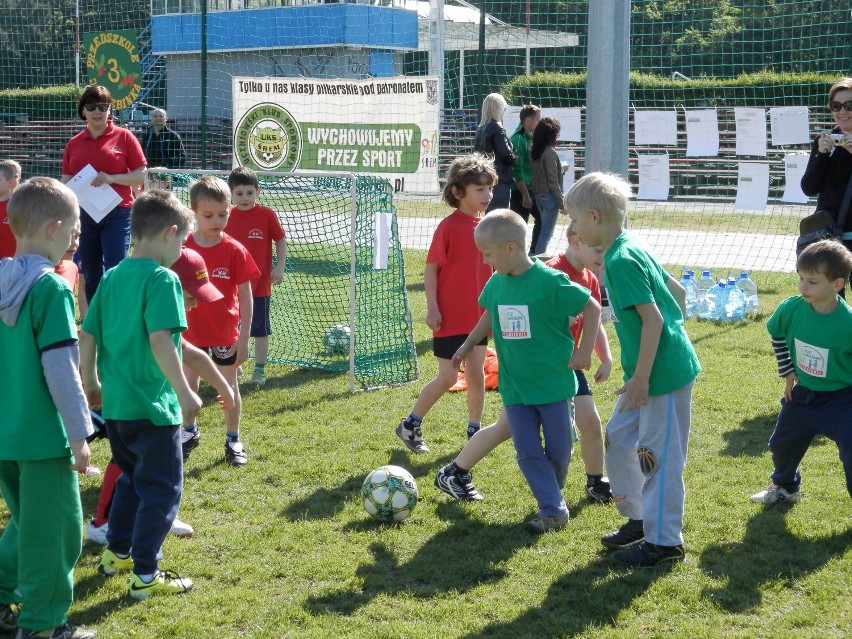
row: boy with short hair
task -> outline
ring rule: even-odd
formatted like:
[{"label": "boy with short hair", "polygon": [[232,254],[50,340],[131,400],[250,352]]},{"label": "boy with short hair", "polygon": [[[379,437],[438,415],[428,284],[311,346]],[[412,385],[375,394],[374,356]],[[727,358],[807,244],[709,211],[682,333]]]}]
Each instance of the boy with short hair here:
[{"label": "boy with short hair", "polygon": [[[92,639],[97,633],[67,625],[67,614],[73,600],[73,577],[82,542],[82,513],[77,472],[85,472],[91,457],[85,438],[94,433],[78,371],[79,355],[72,294],[66,283],[52,271],[80,230],[78,201],[71,190],[52,178],[36,177],[22,184],[9,201],[9,222],[17,240],[15,258],[0,260],[0,348],[3,353],[3,365],[0,369],[0,387],[4,388],[3,418],[0,422],[0,490],[11,515],[0,540],[0,630],[18,630],[18,638]],[[11,605],[21,603],[17,617]]]},{"label": "boy with short hair", "polygon": [[[572,450],[570,400],[577,393],[577,379],[573,369],[588,369],[600,321],[600,305],[592,298],[589,290],[571,282],[567,275],[529,257],[525,249],[526,225],[520,216],[507,209],[496,209],[483,218],[475,231],[475,241],[484,261],[496,271],[482,291],[478,301],[484,309],[483,316],[451,359],[456,368],[479,341],[492,330],[500,366],[500,389],[517,455],[517,461],[538,503],[540,514],[523,525],[536,534],[563,527],[569,523],[569,512],[562,493]],[[570,322],[581,313],[584,317],[585,330],[579,347],[575,353]]]},{"label": "boy with short hair", "polygon": [[662,267],[655,258],[633,241],[624,228],[630,185],[619,175],[595,172],[582,177],[565,196],[565,205],[580,237],[586,244],[603,249],[605,280],[621,350],[624,384],[616,393],[620,396],[606,428],[607,443],[605,462],[617,508],[629,521],[618,530],[600,539],[606,548],[619,549],[612,557],[628,565],[646,567],[684,559],[682,528],[685,493],[683,479],[690,425],[691,391],[701,367],[684,327],[685,291]]},{"label": "boy with short hair", "polygon": [[150,189],[134,201],[130,221],[134,252],[104,274],[82,326],[81,349],[84,387],[92,404],[101,403],[113,459],[122,472],[116,483],[106,547],[98,571],[109,576],[130,569],[129,595],[140,600],[154,595],[186,592],[193,587],[192,580],[158,568],[157,555],[171,527],[180,503],[183,481],[183,468],[180,441],[180,424],[190,422],[201,408],[201,400],[187,382],[181,364],[180,333],[187,328],[179,277],[167,267],[176,261],[192,222],[191,212],[170,192]]},{"label": "boy with short hair", "polygon": [[[269,338],[271,334],[270,313],[271,285],[280,283],[283,277],[286,255],[286,242],[285,233],[275,212],[267,207],[257,204],[257,198],[261,191],[256,173],[247,167],[237,167],[229,174],[228,185],[231,190],[234,204],[225,231],[246,248],[260,271],[260,276],[252,281],[253,309],[250,337],[254,337],[255,363],[250,382],[261,386],[266,383],[265,368],[269,347]],[[273,244],[275,248],[276,263],[273,268]]]},{"label": "boy with short hair", "polygon": [[[196,229],[187,240],[186,246],[198,252],[206,264],[211,283],[223,294],[223,299],[198,306],[189,317],[189,327],[184,336],[191,344],[204,350],[210,355],[233,390],[234,405],[225,409],[226,437],[224,448],[226,462],[234,466],[241,467],[247,465],[248,457],[240,438],[241,398],[238,379],[239,366],[247,360],[249,353],[249,342],[253,311],[251,282],[261,274],[247,249],[224,231],[229,222],[231,193],[224,181],[212,176],[203,176],[190,185],[190,199],[196,222]],[[196,422],[183,426],[182,441],[185,458],[198,444],[200,436]],[[198,374],[186,369],[187,379],[194,390],[198,388]]]},{"label": "boy with short hair", "polygon": [[21,176],[21,167],[18,162],[11,160],[0,160],[0,258],[15,256],[16,240],[9,223],[7,209],[9,200],[18,184]]},{"label": "boy with short hair", "polygon": [[800,295],[788,298],[781,303],[767,322],[778,364],[779,374],[785,381],[784,395],[775,428],[769,440],[774,468],[769,487],[751,497],[751,501],[758,503],[798,502],[801,498],[801,476],[799,465],[814,438],[823,435],[837,444],[844,470],[847,490],[852,497],[852,368],[852,310],[840,295],[852,270],[852,254],[840,242],[825,240],[807,246],[797,258]]}]

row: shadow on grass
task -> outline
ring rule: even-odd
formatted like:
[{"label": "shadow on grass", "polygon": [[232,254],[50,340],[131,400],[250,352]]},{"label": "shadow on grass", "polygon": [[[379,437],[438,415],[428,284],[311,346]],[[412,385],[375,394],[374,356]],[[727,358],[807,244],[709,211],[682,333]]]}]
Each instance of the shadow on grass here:
[{"label": "shadow on grass", "polygon": [[803,539],[795,536],[787,529],[786,516],[792,505],[781,504],[762,508],[749,522],[744,536],[741,541],[712,545],[706,548],[700,558],[701,569],[715,579],[727,578],[726,585],[716,588],[704,588],[703,596],[730,613],[742,613],[752,610],[761,604],[763,585],[770,584],[791,587],[808,575],[820,569],[831,560],[844,554],[852,545],[852,527],[841,533],[814,539]]},{"label": "shadow on grass", "polygon": [[742,421],[738,429],[724,432],[722,436],[726,444],[720,454],[731,457],[738,457],[744,455],[752,457],[759,457],[768,451],[768,441],[776,423],[777,415],[759,415]]},{"label": "shadow on grass", "polygon": [[[357,587],[308,598],[304,606],[313,615],[329,614],[352,615],[378,597],[391,597],[400,593],[426,600],[437,595],[452,592],[462,594],[483,584],[501,581],[508,573],[500,566],[521,548],[535,543],[536,537],[519,530],[517,524],[489,524],[474,520],[462,518],[460,505],[454,502],[438,505],[437,510],[442,519],[453,519],[453,525],[430,538],[408,562],[400,563],[396,553],[386,544],[379,542],[371,544],[372,561],[359,566],[355,573],[363,582]],[[352,522],[352,530],[363,530],[381,525],[374,522]]]}]

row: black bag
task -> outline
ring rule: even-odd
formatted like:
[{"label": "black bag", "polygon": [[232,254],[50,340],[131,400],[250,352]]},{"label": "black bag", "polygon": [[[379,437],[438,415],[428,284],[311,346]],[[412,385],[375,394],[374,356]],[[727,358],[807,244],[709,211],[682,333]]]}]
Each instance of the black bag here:
[{"label": "black bag", "polygon": [[833,212],[819,210],[800,221],[800,235],[797,240],[796,253],[797,255],[810,244],[821,240],[842,238],[844,224],[852,196],[852,178],[850,176],[840,208],[840,212],[837,218]]}]

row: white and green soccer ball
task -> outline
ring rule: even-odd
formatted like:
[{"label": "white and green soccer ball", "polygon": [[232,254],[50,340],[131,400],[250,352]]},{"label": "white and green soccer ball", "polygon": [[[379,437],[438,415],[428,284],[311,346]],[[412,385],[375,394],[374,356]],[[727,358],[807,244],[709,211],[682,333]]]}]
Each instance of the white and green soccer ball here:
[{"label": "white and green soccer ball", "polygon": [[398,522],[407,518],[417,504],[418,496],[418,490],[415,480],[409,472],[403,468],[391,465],[386,465],[373,470],[366,478],[363,484],[361,492],[362,502],[367,512],[373,517],[380,520]]},{"label": "white and green soccer ball", "polygon": [[324,345],[326,352],[335,354],[348,353],[351,335],[350,327],[342,324],[337,324],[327,329],[324,338]]}]

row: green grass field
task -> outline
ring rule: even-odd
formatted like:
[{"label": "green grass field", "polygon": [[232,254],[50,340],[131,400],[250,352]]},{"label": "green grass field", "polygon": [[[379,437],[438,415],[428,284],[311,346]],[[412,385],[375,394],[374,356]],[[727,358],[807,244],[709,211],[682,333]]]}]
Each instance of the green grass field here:
[{"label": "green grass field", "polygon": [[[670,568],[633,571],[615,566],[597,540],[622,522],[614,507],[592,506],[583,501],[583,468],[576,450],[565,493],[574,520],[565,529],[535,538],[519,525],[536,511],[533,498],[515,463],[511,444],[505,444],[474,469],[475,483],[487,500],[474,504],[455,503],[432,485],[435,470],[452,459],[465,441],[465,396],[447,396],[429,414],[423,430],[433,453],[414,457],[397,441],[392,428],[410,408],[423,383],[435,373],[422,291],[422,257],[408,256],[408,277],[422,380],[406,386],[350,395],[345,375],[273,366],[265,389],[245,388],[243,432],[251,463],[241,470],[223,464],[224,420],[208,389],[201,419],[202,441],[187,464],[181,518],[196,527],[193,539],[167,538],[163,566],[195,579],[195,589],[186,595],[135,602],[128,597],[126,577],[105,578],[96,572],[101,547],[86,543],[78,567],[73,622],[98,628],[100,637],[226,637],[464,638],[649,637],[848,637],[852,628],[852,517],[835,445],[818,440],[804,461],[804,501],[792,507],[762,507],[749,502],[748,496],[766,485],[771,468],[766,446],[782,391],[763,321],[723,325],[689,319],[687,326],[705,368],[695,388],[691,446],[687,469],[686,562]],[[365,474],[386,462],[408,467],[419,483],[421,503],[402,525],[385,525],[369,520],[357,495]],[[762,302],[768,309],[795,292],[795,277],[763,274]],[[616,364],[613,379],[593,390],[603,419],[610,415],[621,375]],[[93,514],[101,480],[84,476],[81,481],[85,514]],[[104,441],[94,444],[94,461],[103,468],[110,455]],[[487,394],[486,419],[496,418],[500,403],[498,393]]]}]

